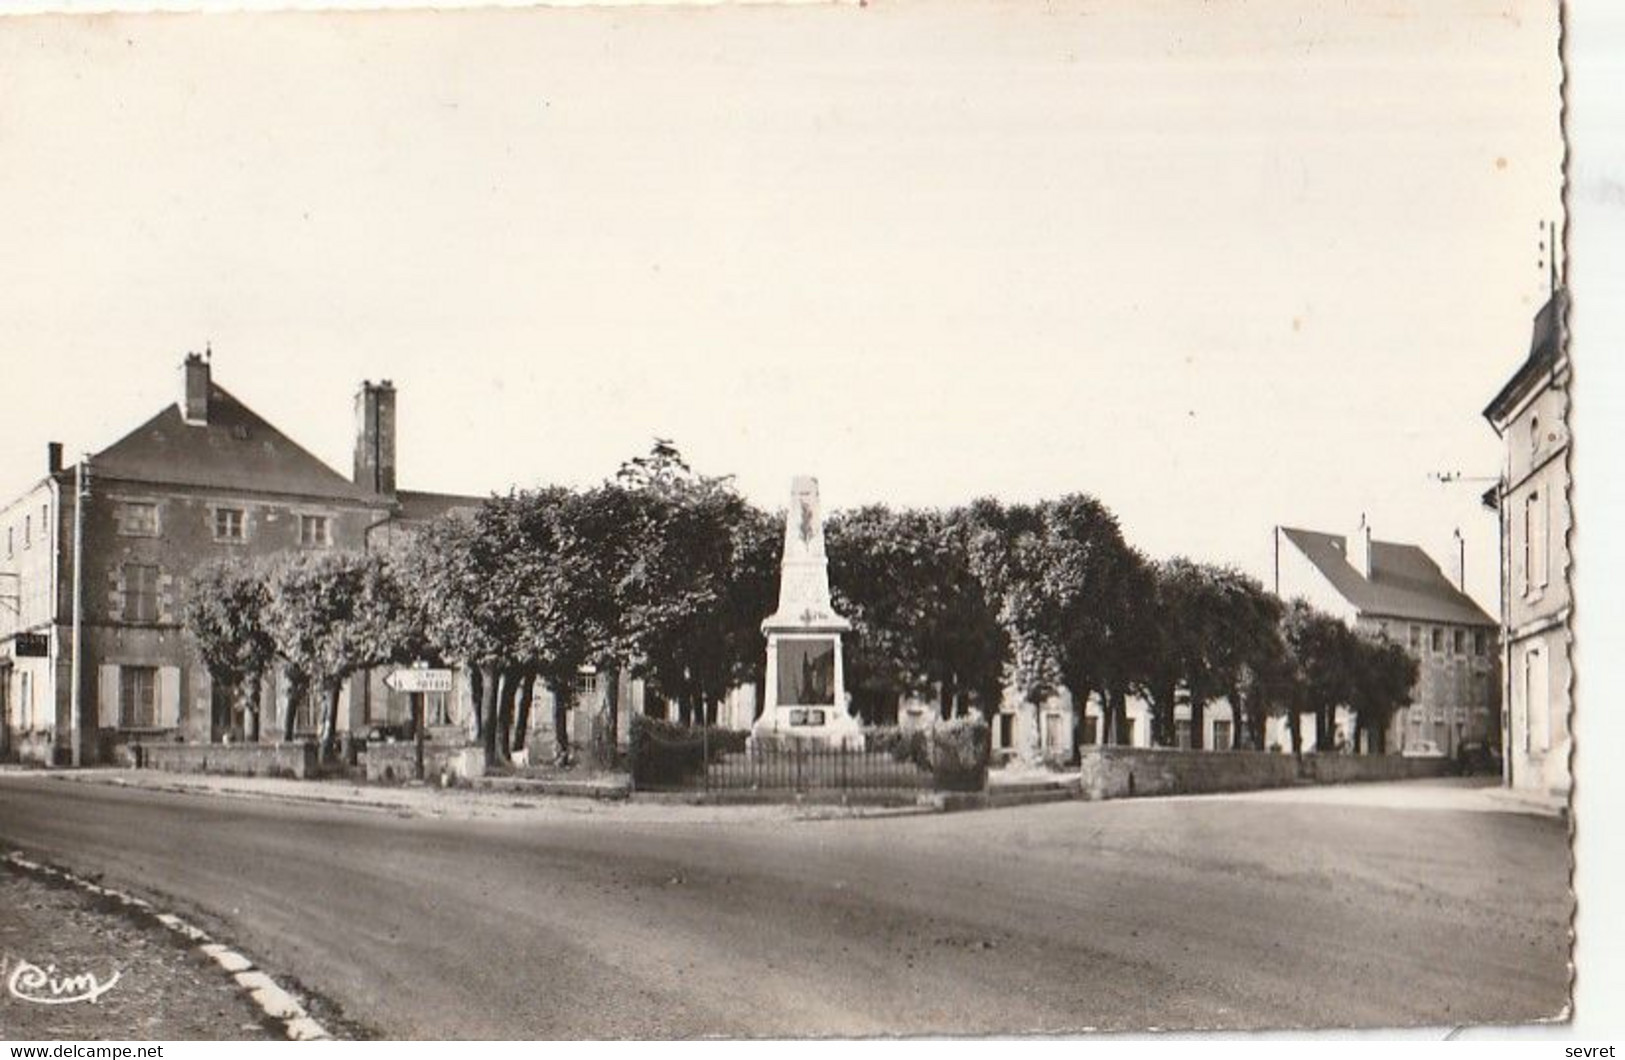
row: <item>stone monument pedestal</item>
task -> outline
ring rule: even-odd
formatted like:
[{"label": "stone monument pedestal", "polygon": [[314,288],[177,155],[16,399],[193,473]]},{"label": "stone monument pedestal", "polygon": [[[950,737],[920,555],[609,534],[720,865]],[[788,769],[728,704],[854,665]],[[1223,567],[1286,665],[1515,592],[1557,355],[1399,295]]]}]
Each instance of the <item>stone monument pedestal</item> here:
[{"label": "stone monument pedestal", "polygon": [[817,480],[803,476],[793,480],[791,505],[787,516],[778,610],[761,624],[767,639],[766,675],[763,712],[752,727],[750,746],[803,740],[816,746],[863,750],[865,737],[847,709],[841,636],[851,628],[850,622],[835,613],[830,597]]}]

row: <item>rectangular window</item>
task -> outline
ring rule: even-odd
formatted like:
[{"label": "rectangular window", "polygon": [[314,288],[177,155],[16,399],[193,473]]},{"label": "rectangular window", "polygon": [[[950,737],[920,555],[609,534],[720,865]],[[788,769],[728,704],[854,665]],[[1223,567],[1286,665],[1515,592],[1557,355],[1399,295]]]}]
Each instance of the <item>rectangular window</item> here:
[{"label": "rectangular window", "polygon": [[998,717],[999,721],[998,734],[998,748],[1003,749],[1010,748],[1013,744],[1013,731],[1015,715],[1010,713],[1001,713]]},{"label": "rectangular window", "polygon": [[119,533],[128,536],[156,536],[158,532],[157,504],[148,502],[124,502],[119,509]]},{"label": "rectangular window", "polygon": [[1523,681],[1525,715],[1524,750],[1538,753],[1547,751],[1550,740],[1550,711],[1547,660],[1540,647],[1531,647],[1525,654]]},{"label": "rectangular window", "polygon": [[214,513],[214,536],[217,541],[238,542],[245,540],[245,530],[246,522],[244,509],[235,508],[215,508]]},{"label": "rectangular window", "polygon": [[140,564],[125,564],[123,568],[124,582],[123,607],[123,619],[127,622],[147,623],[158,621],[158,568],[152,565]]},{"label": "rectangular window", "polygon": [[1478,630],[1474,632],[1474,655],[1483,657],[1488,655],[1488,639],[1487,632],[1482,630]]},{"label": "rectangular window", "polygon": [[157,671],[155,667],[133,666],[122,666],[119,674],[120,684],[119,714],[121,728],[152,728],[157,726]]},{"label": "rectangular window", "polygon": [[1524,566],[1523,590],[1527,594],[1544,587],[1548,583],[1547,540],[1547,508],[1544,497],[1539,490],[1529,494],[1525,501],[1523,519],[1524,546],[1523,550]]},{"label": "rectangular window", "polygon": [[599,675],[595,673],[577,673],[574,682],[574,692],[577,704],[597,698],[599,690]]},{"label": "rectangular window", "polygon": [[1056,750],[1062,747],[1064,742],[1063,723],[1062,715],[1055,713],[1047,713],[1044,718],[1044,750]]},{"label": "rectangular window", "polygon": [[299,515],[300,544],[309,547],[328,547],[331,543],[329,521],[328,517],[320,515]]},{"label": "rectangular window", "polygon": [[1413,652],[1420,653],[1422,649],[1422,631],[1420,626],[1412,623],[1409,627],[1409,646]]},{"label": "rectangular window", "polygon": [[1442,629],[1438,627],[1431,628],[1431,650],[1435,653],[1442,653],[1444,649],[1444,634]]},{"label": "rectangular window", "polygon": [[1232,740],[1231,722],[1226,720],[1215,720],[1212,727],[1213,733],[1210,749],[1219,750],[1231,750]]},{"label": "rectangular window", "polygon": [[1467,631],[1464,629],[1455,629],[1452,634],[1452,650],[1454,654],[1465,656],[1467,652],[1466,645],[1466,639]]},{"label": "rectangular window", "polygon": [[1092,716],[1087,716],[1081,720],[1083,727],[1081,744],[1093,746],[1099,744],[1099,737],[1098,733],[1099,719]]},{"label": "rectangular window", "polygon": [[1130,746],[1135,746],[1135,718],[1132,717],[1124,719],[1123,734],[1123,743]]},{"label": "rectangular window", "polygon": [[425,694],[424,716],[426,725],[435,726],[446,726],[452,724],[450,713],[450,695],[445,692],[430,692]]},{"label": "rectangular window", "polygon": [[322,691],[319,686],[312,685],[296,705],[295,716],[295,732],[306,734],[314,733],[318,730],[325,705]]}]

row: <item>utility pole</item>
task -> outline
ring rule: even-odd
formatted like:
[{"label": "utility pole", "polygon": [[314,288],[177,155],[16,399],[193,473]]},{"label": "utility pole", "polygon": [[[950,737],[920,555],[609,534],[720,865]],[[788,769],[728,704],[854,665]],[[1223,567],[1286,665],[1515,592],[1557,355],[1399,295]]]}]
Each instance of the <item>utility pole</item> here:
[{"label": "utility pole", "polygon": [[82,629],[83,593],[83,527],[88,489],[87,456],[82,456],[75,468],[75,494],[72,563],[73,570],[72,635],[70,683],[71,708],[70,719],[72,764],[76,767],[85,766],[85,720],[84,716],[82,659],[83,637]]}]

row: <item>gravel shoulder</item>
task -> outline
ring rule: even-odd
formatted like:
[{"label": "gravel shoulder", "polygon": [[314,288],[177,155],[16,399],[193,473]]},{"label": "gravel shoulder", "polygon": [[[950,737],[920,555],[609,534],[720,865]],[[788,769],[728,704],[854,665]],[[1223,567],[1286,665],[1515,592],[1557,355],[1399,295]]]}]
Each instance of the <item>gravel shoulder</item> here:
[{"label": "gravel shoulder", "polygon": [[[128,914],[117,900],[93,895],[62,881],[38,877],[0,860],[0,1040],[282,1040],[281,1027],[273,1027],[220,968],[183,939],[139,914]],[[19,999],[10,987],[15,982],[19,991],[32,997],[52,997],[49,985],[28,989],[31,974],[24,961],[58,981],[87,974],[112,987],[92,1001],[52,1004]]]}]

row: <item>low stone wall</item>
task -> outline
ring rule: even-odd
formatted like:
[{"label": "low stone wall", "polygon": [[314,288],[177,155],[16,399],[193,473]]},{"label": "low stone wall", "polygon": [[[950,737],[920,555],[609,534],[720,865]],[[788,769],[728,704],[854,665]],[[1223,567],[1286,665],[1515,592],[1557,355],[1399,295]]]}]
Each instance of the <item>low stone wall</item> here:
[{"label": "low stone wall", "polygon": [[397,783],[415,779],[437,780],[442,777],[470,780],[482,776],[486,773],[484,748],[430,741],[423,746],[423,771],[417,771],[417,747],[411,740],[392,743],[368,743],[360,758],[368,781],[380,783]]},{"label": "low stone wall", "polygon": [[163,771],[207,773],[252,776],[290,777],[305,779],[317,775],[318,749],[315,741],[296,741],[285,743],[196,744],[174,743],[132,744],[132,753],[139,767]]},{"label": "low stone wall", "polygon": [[1225,752],[1106,746],[1081,749],[1081,797],[1096,800],[1131,796],[1181,794],[1248,790],[1293,785],[1299,780],[1297,766],[1292,756],[1258,751]]},{"label": "low stone wall", "polygon": [[1319,783],[1343,783],[1411,779],[1448,776],[1456,772],[1455,764],[1446,757],[1408,757],[1397,755],[1312,754],[1303,756],[1303,775],[1305,779]]},{"label": "low stone wall", "polygon": [[1445,758],[1410,758],[1394,755],[1306,754],[1299,760],[1282,753],[1250,751],[1228,752],[1104,746],[1083,748],[1081,760],[1081,797],[1094,800],[1153,795],[1190,794],[1254,790],[1305,783],[1331,784],[1447,776],[1453,772],[1452,763]]}]

